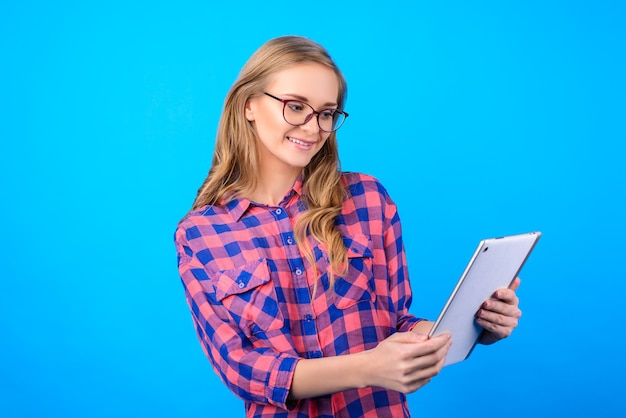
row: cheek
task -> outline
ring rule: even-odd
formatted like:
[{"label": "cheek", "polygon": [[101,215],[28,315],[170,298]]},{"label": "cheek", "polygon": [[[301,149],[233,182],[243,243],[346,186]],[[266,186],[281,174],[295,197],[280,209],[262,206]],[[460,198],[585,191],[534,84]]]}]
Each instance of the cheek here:
[{"label": "cheek", "polygon": [[259,130],[270,131],[274,131],[274,132],[287,129],[292,126],[286,124],[283,118],[281,113],[273,112],[264,110],[255,112],[255,124]]},{"label": "cheek", "polygon": [[320,135],[321,140],[320,141],[320,148],[325,145],[328,140],[329,140],[331,133],[327,133],[323,132]]}]

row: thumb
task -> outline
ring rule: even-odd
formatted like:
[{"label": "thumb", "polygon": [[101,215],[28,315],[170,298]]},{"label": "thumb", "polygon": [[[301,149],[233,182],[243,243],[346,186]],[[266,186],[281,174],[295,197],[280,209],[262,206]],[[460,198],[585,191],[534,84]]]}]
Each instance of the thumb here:
[{"label": "thumb", "polygon": [[513,281],[509,287],[511,289],[514,291],[516,291],[519,287],[521,283],[521,279],[518,277],[516,277]]}]

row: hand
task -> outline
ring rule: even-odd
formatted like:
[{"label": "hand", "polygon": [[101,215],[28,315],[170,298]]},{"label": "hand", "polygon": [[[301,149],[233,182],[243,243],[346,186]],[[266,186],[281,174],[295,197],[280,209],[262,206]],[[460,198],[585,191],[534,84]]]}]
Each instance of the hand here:
[{"label": "hand", "polygon": [[520,277],[516,278],[508,289],[500,289],[495,292],[491,299],[484,302],[476,315],[476,321],[484,330],[480,337],[479,342],[482,344],[491,344],[509,336],[517,325],[522,313],[519,307],[519,300],[515,292],[518,288],[521,282]]},{"label": "hand", "polygon": [[415,391],[431,381],[434,376],[438,374],[443,366],[445,358],[451,344],[450,334],[445,334],[429,339],[426,335],[418,334],[414,332],[398,332],[385,339],[375,348],[367,352],[368,356],[367,363],[368,367],[366,385],[382,387],[404,393],[410,393]]}]

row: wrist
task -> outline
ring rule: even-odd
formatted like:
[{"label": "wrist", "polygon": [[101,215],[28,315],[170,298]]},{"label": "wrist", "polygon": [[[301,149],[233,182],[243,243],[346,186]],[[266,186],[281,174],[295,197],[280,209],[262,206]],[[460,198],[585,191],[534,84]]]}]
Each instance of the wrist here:
[{"label": "wrist", "polygon": [[412,327],[411,332],[418,333],[416,334],[428,335],[434,325],[434,322],[426,320],[422,320],[418,322],[417,322],[413,328]]},{"label": "wrist", "polygon": [[315,397],[352,389],[364,388],[371,385],[372,367],[370,357],[367,351],[358,353],[312,359],[302,359],[297,362],[294,372],[289,395],[290,399],[302,399]]},{"label": "wrist", "polygon": [[352,354],[354,361],[353,374],[354,380],[351,385],[356,388],[365,388],[371,386],[373,386],[371,368],[372,370],[372,356],[373,348],[359,353]]}]

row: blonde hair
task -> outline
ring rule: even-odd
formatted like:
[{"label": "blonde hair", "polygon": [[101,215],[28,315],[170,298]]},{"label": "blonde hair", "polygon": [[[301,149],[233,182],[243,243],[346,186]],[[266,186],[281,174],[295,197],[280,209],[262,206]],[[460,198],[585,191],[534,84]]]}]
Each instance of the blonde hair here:
[{"label": "blonde hair", "polygon": [[[257,186],[258,156],[256,135],[252,127],[245,117],[245,105],[251,97],[263,94],[267,82],[273,74],[296,64],[312,62],[327,66],[335,72],[339,83],[338,108],[343,109],[347,95],[347,84],[342,74],[326,50],[318,44],[306,38],[294,36],[285,36],[270,40],[260,47],[248,60],[227,95],[218,129],[211,168],[193,203],[192,210],[208,205],[215,205],[232,199],[239,195],[251,195]],[[341,234],[334,225],[336,217],[340,214],[345,192],[340,182],[341,175],[336,136],[334,131],[303,171],[303,193],[309,208],[297,220],[294,231],[298,246],[313,268],[316,277],[318,273],[312,248],[307,240],[308,233],[319,242],[326,245],[330,263],[329,280],[332,288],[335,274],[344,275],[347,270],[347,252]],[[317,280],[314,287],[314,295],[317,285]]]}]

